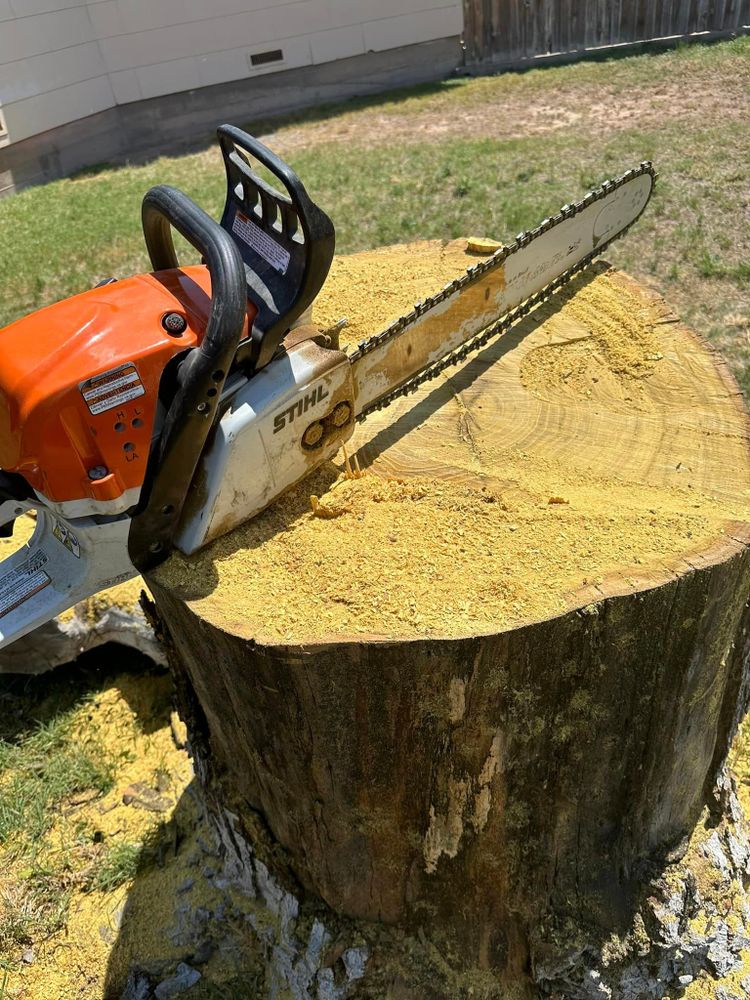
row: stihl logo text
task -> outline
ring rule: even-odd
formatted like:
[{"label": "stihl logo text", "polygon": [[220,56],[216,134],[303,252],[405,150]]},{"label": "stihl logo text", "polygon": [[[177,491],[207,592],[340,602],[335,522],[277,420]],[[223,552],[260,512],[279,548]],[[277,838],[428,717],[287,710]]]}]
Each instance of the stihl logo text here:
[{"label": "stihl logo text", "polygon": [[296,419],[306,413],[309,409],[328,397],[329,393],[321,384],[283,411],[274,417],[274,435],[282,430]]}]

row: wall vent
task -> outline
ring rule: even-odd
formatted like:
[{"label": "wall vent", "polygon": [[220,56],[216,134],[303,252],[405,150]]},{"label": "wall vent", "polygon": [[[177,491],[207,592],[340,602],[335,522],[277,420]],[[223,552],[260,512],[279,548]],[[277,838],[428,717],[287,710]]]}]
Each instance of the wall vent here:
[{"label": "wall vent", "polygon": [[0,111],[0,147],[8,145],[10,141],[10,139],[4,117],[1,108]]},{"label": "wall vent", "polygon": [[280,62],[284,60],[283,50],[278,49],[250,54],[249,59],[251,68],[266,65],[271,63]]}]

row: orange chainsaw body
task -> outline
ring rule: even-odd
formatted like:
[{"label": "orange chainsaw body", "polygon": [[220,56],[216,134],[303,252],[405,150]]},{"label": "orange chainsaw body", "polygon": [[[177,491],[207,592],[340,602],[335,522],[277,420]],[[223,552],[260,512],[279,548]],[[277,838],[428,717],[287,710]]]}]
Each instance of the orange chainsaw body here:
[{"label": "orange chainsaw body", "polygon": [[[126,491],[143,484],[152,439],[160,379],[170,358],[200,344],[211,309],[211,281],[206,267],[200,265],[134,277],[97,287],[22,318],[0,331],[0,468],[21,474],[34,489],[53,502],[118,500]],[[161,321],[170,313],[179,313],[188,324],[178,335],[168,333]]]}]

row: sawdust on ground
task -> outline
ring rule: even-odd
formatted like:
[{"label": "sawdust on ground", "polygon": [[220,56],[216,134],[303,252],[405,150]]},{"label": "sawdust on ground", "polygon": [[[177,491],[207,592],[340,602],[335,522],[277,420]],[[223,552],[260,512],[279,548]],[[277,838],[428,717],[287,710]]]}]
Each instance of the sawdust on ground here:
[{"label": "sawdust on ground", "polygon": [[[380,468],[353,480],[343,475],[341,458],[304,481],[265,512],[190,559],[178,554],[156,572],[156,580],[193,604],[196,613],[222,628],[268,643],[308,643],[354,637],[406,638],[472,635],[501,630],[566,611],[585,588],[598,586],[613,573],[632,586],[717,542],[732,521],[750,521],[749,495],[721,501],[696,489],[660,487],[609,476],[589,475],[569,465],[512,449],[499,454],[481,454],[481,470],[467,482],[440,477],[440,457],[435,456],[436,475],[384,477]],[[648,321],[604,273],[583,287],[565,306],[588,330],[585,343],[532,350],[521,375],[529,390],[547,389],[556,381],[584,401],[596,371],[635,389],[650,377],[661,356],[652,316]],[[446,244],[427,243],[338,258],[313,316],[323,329],[348,316],[342,339],[344,346],[372,334],[476,260],[466,253],[466,240]],[[311,511],[311,495],[316,497],[317,515]]]},{"label": "sawdust on ground", "polygon": [[[689,925],[698,935],[710,932],[713,920],[724,920],[736,933],[739,929],[745,935],[742,922],[745,917],[738,902],[745,894],[743,887],[728,879],[710,862],[702,848],[716,830],[715,822],[706,810],[693,831],[684,860],[675,867],[675,875],[689,869],[695,877],[696,887],[705,902],[697,917],[690,920]],[[750,948],[743,948],[739,954],[737,966],[723,976],[712,976],[705,970],[700,972],[679,996],[681,1000],[733,1000],[748,997],[750,978]],[[736,783],[737,793],[744,818],[740,826],[747,834],[747,819],[750,815],[750,716],[745,716],[736,734],[728,756],[728,765]],[[713,917],[707,917],[705,901],[713,905]],[[671,886],[675,886],[675,879],[667,870],[666,881]]]},{"label": "sawdust on ground", "polygon": [[[114,844],[143,844],[168,822],[192,772],[186,752],[176,747],[169,727],[163,725],[163,706],[169,703],[170,683],[168,676],[138,676],[122,674],[77,712],[74,731],[83,747],[105,745],[118,764],[114,788],[104,797],[84,795],[64,804],[55,817],[54,825],[38,846],[37,863],[49,858],[51,871],[58,867],[60,855],[69,852],[71,869],[79,868],[86,859],[95,867],[98,857]],[[131,885],[127,882],[110,891],[73,891],[65,929],[48,939],[33,942],[30,960],[16,965],[9,974],[5,994],[8,1000],[40,1000],[47,997],[63,1000],[102,996],[111,949],[124,923],[123,910]],[[166,908],[172,908],[175,885],[170,894],[153,897],[153,918],[140,921],[137,953],[129,957],[171,956],[163,938],[163,928],[167,920]],[[123,803],[123,791],[134,782],[164,789],[162,812],[149,811]],[[12,863],[3,869],[0,892],[25,874]],[[179,866],[172,867],[172,878],[180,878]],[[17,956],[8,955],[3,958],[13,961]]]},{"label": "sawdust on ground", "polygon": [[615,84],[579,82],[575,72],[561,79],[552,104],[547,90],[538,89],[518,76],[487,77],[448,85],[435,95],[374,104],[360,109],[339,111],[336,117],[278,126],[260,137],[281,155],[323,144],[345,143],[346,147],[367,147],[387,133],[391,143],[409,144],[486,136],[497,141],[565,132],[601,136],[639,127],[647,129],[677,122],[701,125],[708,121],[737,122],[746,114],[749,68],[741,55],[733,60],[733,77],[718,80],[716,70],[691,61],[679,64],[668,56],[662,58],[664,73],[658,84],[652,82],[624,87]]},{"label": "sawdust on ground", "polygon": [[[142,861],[136,877],[110,889],[87,889],[74,878],[66,926],[49,938],[32,942],[28,959],[20,962],[18,954],[0,956],[10,966],[3,995],[6,1000],[101,1000],[102,996],[120,997],[130,968],[163,963],[166,969],[185,959],[185,944],[169,933],[181,924],[179,908],[214,910],[223,896],[200,871],[212,858],[204,856],[203,845],[212,839],[201,809],[188,789],[194,776],[187,752],[175,742],[182,739],[181,724],[170,712],[171,682],[168,675],[121,674],[79,709],[74,728],[82,746],[104,746],[115,763],[114,787],[105,796],[81,795],[62,805],[55,817],[53,826],[38,846],[37,865],[49,858],[50,869],[60,869],[60,856],[68,855],[71,873],[89,863],[94,870],[108,850],[121,844],[142,845]],[[0,899],[25,878],[17,863],[6,862],[0,875]],[[227,974],[218,956],[202,969],[206,978],[219,983]]]},{"label": "sawdust on ground", "polygon": [[[67,926],[47,940],[33,942],[30,962],[22,962],[19,955],[1,955],[9,970],[3,993],[4,1000],[102,1000],[103,995],[120,997],[129,968],[163,964],[166,973],[185,957],[185,945],[176,944],[168,933],[180,924],[180,911],[215,913],[226,897],[204,873],[204,866],[213,862],[203,846],[212,842],[207,818],[191,793],[192,771],[186,752],[176,746],[168,709],[170,682],[167,676],[119,674],[79,712],[76,730],[83,744],[104,742],[116,763],[114,786],[107,796],[64,804],[41,849],[48,852],[101,840],[104,848],[118,842],[141,842],[151,847],[151,860],[134,879],[108,891],[72,891]],[[701,845],[715,828],[707,817],[696,825],[685,863],[675,867],[676,876],[687,866],[695,873],[703,898],[717,902],[720,915],[732,909],[732,887],[723,884],[701,853]],[[731,989],[744,996],[740,983],[750,972],[750,949],[742,952],[743,963],[728,976],[715,979],[702,972],[687,989],[683,1000],[721,1000]],[[729,755],[744,812],[750,815],[750,722],[746,720]],[[235,970],[219,948],[207,964],[201,965],[205,991],[200,995],[242,995],[226,985]],[[154,812],[123,803],[123,794],[137,782],[159,792],[164,811]],[[237,954],[244,954],[246,970],[259,958],[250,949],[246,933],[207,922],[208,934],[236,934]],[[22,874],[6,862],[0,877],[0,893],[11,892]],[[262,910],[245,897],[237,903],[256,919],[262,919]],[[693,930],[705,930],[694,921]]]}]

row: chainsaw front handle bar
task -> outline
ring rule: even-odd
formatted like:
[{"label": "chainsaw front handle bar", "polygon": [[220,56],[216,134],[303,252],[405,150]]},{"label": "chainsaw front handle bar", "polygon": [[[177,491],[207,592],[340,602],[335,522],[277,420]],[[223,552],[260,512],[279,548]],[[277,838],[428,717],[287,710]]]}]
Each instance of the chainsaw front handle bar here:
[{"label": "chainsaw front handle bar", "polygon": [[211,310],[206,330],[199,347],[192,349],[180,363],[175,394],[167,410],[161,432],[152,450],[138,508],[132,519],[128,545],[131,560],[140,573],[152,568],[167,557],[198,462],[215,419],[226,377],[237,353],[247,314],[246,280],[243,262],[237,247],[229,234],[182,192],[169,186],[161,185],[150,189],[143,201],[142,218],[145,241],[155,272],[179,267],[172,238],[173,227],[204,257],[211,279]]},{"label": "chainsaw front handle bar", "polygon": [[[290,166],[258,140],[235,126],[221,125],[217,131],[227,176],[227,194],[221,224],[236,242],[246,267],[248,299],[257,309],[250,337],[240,348],[237,360],[251,371],[265,367],[276,353],[286,332],[315,299],[327,276],[334,253],[335,231],[330,217],[312,201],[300,179]],[[255,160],[281,184],[282,192],[265,181],[252,167]]]}]

